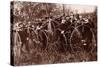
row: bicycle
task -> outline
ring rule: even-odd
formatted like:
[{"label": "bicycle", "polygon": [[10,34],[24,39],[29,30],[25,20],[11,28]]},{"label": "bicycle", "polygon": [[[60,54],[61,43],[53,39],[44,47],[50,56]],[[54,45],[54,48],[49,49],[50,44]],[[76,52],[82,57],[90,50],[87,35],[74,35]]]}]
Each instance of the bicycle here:
[{"label": "bicycle", "polygon": [[18,32],[20,30],[22,30],[18,28],[20,27],[16,26],[16,25],[15,23],[14,28],[12,28],[12,32],[13,36],[12,35],[13,39],[12,37],[13,41],[12,39],[13,43],[13,53],[15,57],[20,57],[21,53],[21,47],[22,43],[21,38]]},{"label": "bicycle", "polygon": [[92,28],[91,28],[83,22],[82,23],[81,25],[75,27],[71,34],[70,39],[70,45],[73,52],[80,51],[87,51],[92,52],[91,49],[92,51],[92,46],[93,48],[95,43],[96,45],[95,36],[93,32]]}]

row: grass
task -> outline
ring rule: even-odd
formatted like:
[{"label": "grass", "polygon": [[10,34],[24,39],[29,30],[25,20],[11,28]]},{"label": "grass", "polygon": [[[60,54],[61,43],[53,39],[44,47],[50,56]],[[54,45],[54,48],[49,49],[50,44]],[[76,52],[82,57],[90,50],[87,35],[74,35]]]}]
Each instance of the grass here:
[{"label": "grass", "polygon": [[[85,52],[87,51],[82,51],[71,53],[70,52],[70,51],[65,50],[67,51],[61,51],[57,48],[60,47],[55,44],[49,44],[49,45],[46,49],[42,49],[42,47],[40,47],[40,44],[36,44],[34,43],[31,45],[29,46],[31,47],[29,51],[26,51],[25,45],[21,48],[21,52],[19,57],[18,55],[14,56],[15,60],[13,61],[15,61],[15,65],[29,65],[36,64],[34,65],[41,64],[51,64],[60,63],[64,63],[69,62],[67,63],[72,62],[76,62],[91,61],[96,61],[97,59],[97,54],[95,50],[93,53]],[[16,46],[17,51],[14,53],[18,54],[18,52],[19,48],[18,50]]]}]

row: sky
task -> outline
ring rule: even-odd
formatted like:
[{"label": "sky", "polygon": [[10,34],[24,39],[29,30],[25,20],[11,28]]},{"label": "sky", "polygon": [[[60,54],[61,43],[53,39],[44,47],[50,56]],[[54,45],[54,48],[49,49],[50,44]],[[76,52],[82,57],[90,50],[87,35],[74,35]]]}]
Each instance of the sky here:
[{"label": "sky", "polygon": [[93,12],[95,10],[96,6],[84,5],[67,5],[67,7],[71,7],[72,10],[77,10],[79,12],[77,13],[82,13],[87,12],[85,13],[89,12]]},{"label": "sky", "polygon": [[[69,8],[73,11],[75,12],[77,9],[77,13],[85,13],[83,12],[87,13],[92,12],[96,9],[96,6],[90,5],[80,5],[68,4],[63,5],[66,7],[64,8],[68,8],[69,10]],[[62,4],[58,4],[58,8],[61,8],[62,10]]]}]

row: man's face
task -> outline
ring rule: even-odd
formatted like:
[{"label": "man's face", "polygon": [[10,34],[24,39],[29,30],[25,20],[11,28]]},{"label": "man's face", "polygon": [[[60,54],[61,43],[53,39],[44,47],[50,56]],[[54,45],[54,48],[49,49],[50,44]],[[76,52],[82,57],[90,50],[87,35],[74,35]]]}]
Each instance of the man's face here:
[{"label": "man's face", "polygon": [[74,18],[72,14],[70,17],[71,19]]},{"label": "man's face", "polygon": [[70,17],[66,17],[66,20],[70,19],[68,18]]},{"label": "man's face", "polygon": [[28,25],[31,25],[31,22],[28,22]]},{"label": "man's face", "polygon": [[82,16],[79,16],[80,19],[82,19]]}]

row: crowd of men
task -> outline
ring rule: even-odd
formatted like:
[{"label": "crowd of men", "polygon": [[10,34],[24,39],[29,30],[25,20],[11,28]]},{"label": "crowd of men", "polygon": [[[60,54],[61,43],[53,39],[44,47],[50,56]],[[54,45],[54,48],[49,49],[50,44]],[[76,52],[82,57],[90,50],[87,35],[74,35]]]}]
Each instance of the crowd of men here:
[{"label": "crowd of men", "polygon": [[[22,22],[20,21],[13,24],[13,30],[20,31],[24,30],[22,29],[28,29],[26,30],[32,29],[33,31],[36,30],[41,29],[46,26],[49,26],[50,27],[52,20],[55,24],[56,21],[56,24],[60,24],[58,25],[69,23],[69,25],[74,25],[74,27],[79,26],[77,25],[82,25],[84,23],[85,24],[89,23],[90,25],[91,19],[90,21],[90,16],[84,17],[80,16],[82,15],[76,14],[78,15],[63,16],[57,17],[49,16],[51,17],[44,17],[40,19],[36,19],[38,20],[36,21]],[[49,31],[49,30],[48,29],[48,31]]]},{"label": "crowd of men", "polygon": [[[22,45],[23,44],[27,44],[27,42],[29,39],[34,40],[35,40],[34,36],[32,32],[35,32],[38,36],[39,31],[41,31],[41,30],[46,32],[47,33],[47,37],[50,38],[52,38],[53,40],[53,35],[55,35],[54,37],[56,38],[59,37],[62,39],[59,40],[64,41],[62,37],[62,35],[61,37],[59,36],[64,34],[66,33],[66,32],[71,34],[72,30],[76,27],[80,25],[86,24],[87,25],[88,25],[91,29],[93,25],[91,23],[90,16],[86,16],[84,17],[78,14],[75,15],[73,14],[69,16],[65,16],[65,15],[58,17],[60,16],[56,17],[51,16],[47,17],[44,17],[40,19],[36,19],[38,20],[36,21],[22,22],[20,21],[13,24],[13,31],[18,32],[20,36],[21,40]],[[45,43],[42,43],[46,46],[47,43],[45,42],[46,40],[46,36],[41,38],[40,36],[41,40]],[[57,33],[58,36],[57,36],[54,34],[55,30],[57,30],[58,28],[59,32],[60,33]],[[38,42],[39,44],[39,41],[35,41]],[[28,48],[28,45],[27,46]]]}]

